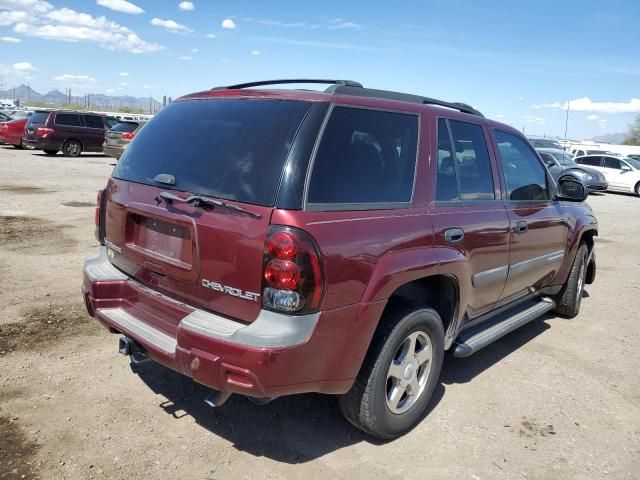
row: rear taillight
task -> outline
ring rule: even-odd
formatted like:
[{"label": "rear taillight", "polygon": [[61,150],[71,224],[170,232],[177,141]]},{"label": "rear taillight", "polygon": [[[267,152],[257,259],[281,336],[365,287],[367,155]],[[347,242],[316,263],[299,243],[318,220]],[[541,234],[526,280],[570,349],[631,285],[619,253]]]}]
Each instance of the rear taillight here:
[{"label": "rear taillight", "polygon": [[311,313],[319,309],[324,291],[324,282],[318,248],[312,238],[304,231],[290,227],[272,226],[269,231],[265,244],[263,266],[263,307],[270,310],[292,312],[299,314]]},{"label": "rear taillight", "polygon": [[50,128],[37,128],[36,133],[36,135],[43,136],[45,136],[54,133],[54,130]]},{"label": "rear taillight", "polygon": [[136,133],[130,132],[126,132],[124,133],[123,133],[121,138],[127,140],[131,140],[134,138],[135,134]]},{"label": "rear taillight", "polygon": [[106,190],[99,190],[97,196],[96,207],[94,216],[95,228],[95,236],[100,244],[104,244],[104,239],[105,235],[104,230],[104,222],[105,200],[106,200],[105,196]]}]

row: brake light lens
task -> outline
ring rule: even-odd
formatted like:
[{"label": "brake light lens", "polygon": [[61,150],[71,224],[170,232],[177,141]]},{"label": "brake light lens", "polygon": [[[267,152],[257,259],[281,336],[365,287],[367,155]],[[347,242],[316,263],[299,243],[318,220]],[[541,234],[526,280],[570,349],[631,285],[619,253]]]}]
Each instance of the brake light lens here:
[{"label": "brake light lens", "polygon": [[36,135],[45,136],[54,133],[54,130],[50,128],[37,128],[36,133]]},{"label": "brake light lens", "polygon": [[98,192],[94,217],[95,229],[95,236],[98,241],[102,244],[103,240],[101,230],[101,225],[102,215],[101,215],[104,190],[99,190]]},{"label": "brake light lens", "polygon": [[121,138],[127,140],[131,140],[135,137],[135,133],[131,132],[127,132],[123,133]]},{"label": "brake light lens", "polygon": [[318,248],[310,235],[299,229],[289,227],[271,226],[265,243],[263,265],[263,292],[262,299],[264,309],[289,312],[299,314],[306,314],[319,310],[324,292],[324,281]]}]

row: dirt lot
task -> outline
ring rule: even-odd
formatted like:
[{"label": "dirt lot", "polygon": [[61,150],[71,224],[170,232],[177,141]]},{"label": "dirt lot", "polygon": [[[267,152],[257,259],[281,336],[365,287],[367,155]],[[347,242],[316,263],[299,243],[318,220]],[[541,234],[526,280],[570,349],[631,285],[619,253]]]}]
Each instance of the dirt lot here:
[{"label": "dirt lot", "polygon": [[551,317],[531,323],[467,360],[448,358],[428,417],[410,434],[386,445],[370,440],[343,421],[332,397],[309,395],[281,398],[262,408],[236,396],[217,411],[202,404],[207,389],[158,365],[147,365],[133,373],[128,360],[117,354],[117,337],[107,334],[85,313],[79,291],[83,258],[97,249],[93,234],[93,206],[96,191],[107,182],[113,161],[99,155],[70,160],[0,146],[0,478],[167,478],[198,479],[365,478],[552,479],[640,478],[640,246],[640,198],[614,194],[593,196],[588,200],[598,215],[602,230],[597,242],[598,276],[596,284],[588,287],[580,316],[572,320]]}]

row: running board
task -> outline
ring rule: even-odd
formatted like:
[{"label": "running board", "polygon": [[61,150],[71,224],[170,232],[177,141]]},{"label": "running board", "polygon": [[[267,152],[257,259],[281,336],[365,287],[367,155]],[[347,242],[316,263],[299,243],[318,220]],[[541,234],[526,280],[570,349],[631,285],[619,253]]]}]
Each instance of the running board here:
[{"label": "running board", "polygon": [[494,319],[462,332],[455,341],[452,352],[455,357],[466,357],[471,355],[493,342],[533,320],[541,316],[555,307],[554,301],[547,297],[542,297],[534,301],[517,306],[517,310],[511,309],[499,315]]}]

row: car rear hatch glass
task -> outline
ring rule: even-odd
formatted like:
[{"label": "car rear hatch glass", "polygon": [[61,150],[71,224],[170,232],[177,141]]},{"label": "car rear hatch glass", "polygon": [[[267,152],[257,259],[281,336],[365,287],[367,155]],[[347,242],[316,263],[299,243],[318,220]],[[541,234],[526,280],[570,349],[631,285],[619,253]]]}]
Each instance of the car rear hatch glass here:
[{"label": "car rear hatch glass", "polygon": [[120,122],[115,125],[109,130],[105,134],[105,144],[109,146],[118,146],[125,145],[131,140],[123,139],[123,133],[129,133],[133,132],[138,128],[139,124],[135,122]]},{"label": "car rear hatch glass", "polygon": [[27,138],[32,140],[35,136],[37,129],[44,126],[49,116],[49,112],[34,112],[29,118],[26,127]]},{"label": "car rear hatch glass", "polygon": [[[108,189],[106,215],[106,242],[113,264],[146,285],[195,306],[250,322],[257,317],[261,304],[260,294],[264,243],[286,159],[297,131],[310,107],[308,102],[258,99],[209,99],[178,101],[165,108],[136,135],[115,167]],[[195,194],[225,205],[208,206],[182,202]]]}]

